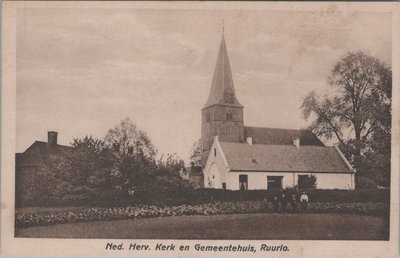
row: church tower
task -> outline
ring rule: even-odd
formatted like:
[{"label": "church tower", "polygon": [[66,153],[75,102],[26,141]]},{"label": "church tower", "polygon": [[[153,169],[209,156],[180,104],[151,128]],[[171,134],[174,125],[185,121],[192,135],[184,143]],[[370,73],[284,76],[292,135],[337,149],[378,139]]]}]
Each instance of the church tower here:
[{"label": "church tower", "polygon": [[218,135],[219,141],[226,142],[244,142],[243,107],[236,97],[232,77],[231,69],[224,37],[223,34],[212,81],[210,93],[207,101],[202,110],[202,128],[201,132],[202,148],[202,165],[204,166],[207,160],[208,154],[212,145],[214,137]]}]

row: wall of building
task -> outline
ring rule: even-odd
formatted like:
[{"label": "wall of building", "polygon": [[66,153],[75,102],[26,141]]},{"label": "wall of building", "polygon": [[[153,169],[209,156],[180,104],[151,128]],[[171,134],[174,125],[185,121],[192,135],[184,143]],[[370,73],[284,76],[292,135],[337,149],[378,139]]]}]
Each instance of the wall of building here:
[{"label": "wall of building", "polygon": [[316,178],[317,189],[354,189],[355,184],[354,181],[354,174],[350,173],[309,173],[287,172],[256,172],[240,171],[236,172],[230,171],[219,142],[219,136],[217,142],[215,139],[208,154],[207,161],[203,170],[204,178],[204,188],[214,188],[221,189],[223,183],[226,183],[226,189],[231,190],[240,190],[239,183],[239,175],[248,175],[248,190],[266,190],[268,185],[267,178],[269,176],[282,176],[282,188],[293,187],[298,185],[298,175],[314,175]]},{"label": "wall of building", "polygon": [[[202,126],[201,130],[202,148],[202,164],[204,165],[213,141],[214,136],[218,135],[220,141],[233,142],[243,142],[244,140],[243,108],[239,107],[226,106],[222,105],[215,105],[202,110]],[[229,120],[227,120],[227,113],[230,113],[233,117]]]},{"label": "wall of building", "polygon": [[[239,175],[248,175],[248,190],[262,190],[267,189],[267,176],[282,176],[282,188],[292,187],[298,184],[298,175],[311,175],[311,173],[301,173],[279,172],[227,172],[226,179],[227,189],[232,190],[239,190]],[[317,189],[354,189],[354,174],[336,173],[315,173],[312,175],[316,176]]]},{"label": "wall of building", "polygon": [[[203,171],[204,175],[204,188],[211,188],[222,189],[222,183],[225,183],[227,181],[228,169],[224,160],[222,150],[218,147],[219,143],[214,142],[209,153],[205,167]],[[213,179],[213,175],[215,178]],[[215,148],[215,153],[214,151]]]}]

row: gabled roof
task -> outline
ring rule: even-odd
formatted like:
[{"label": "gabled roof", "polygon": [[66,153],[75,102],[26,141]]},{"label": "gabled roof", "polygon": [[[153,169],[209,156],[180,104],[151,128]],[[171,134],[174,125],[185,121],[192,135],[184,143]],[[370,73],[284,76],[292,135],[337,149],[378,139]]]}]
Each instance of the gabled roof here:
[{"label": "gabled roof", "polygon": [[336,147],[320,146],[301,146],[298,148],[293,145],[269,145],[253,144],[251,145],[243,143],[220,142],[221,147],[231,171],[261,171],[284,172],[300,172],[323,173],[353,173],[353,170],[348,166]]},{"label": "gabled roof", "polygon": [[27,148],[23,154],[39,151],[43,154],[55,154],[57,153],[62,154],[69,153],[74,150],[74,147],[55,144],[50,144],[46,142],[39,141],[35,141],[31,146]]},{"label": "gabled roof", "polygon": [[244,129],[244,133],[245,137],[252,137],[253,144],[268,144],[289,145],[293,145],[293,141],[296,137],[300,139],[300,144],[302,145],[325,146],[310,130],[298,130],[288,129],[270,128],[254,127],[250,127],[246,126]]},{"label": "gabled roof", "polygon": [[40,165],[51,157],[60,157],[67,158],[71,156],[75,148],[71,146],[66,146],[55,144],[50,144],[46,142],[36,141],[22,153],[16,153],[16,167],[36,166]]},{"label": "gabled roof", "polygon": [[223,35],[221,42],[218,55],[213,77],[212,82],[210,93],[207,101],[204,108],[217,104],[240,107],[243,107],[239,102],[236,97],[233,82],[231,69],[226,46],[224,37]]}]

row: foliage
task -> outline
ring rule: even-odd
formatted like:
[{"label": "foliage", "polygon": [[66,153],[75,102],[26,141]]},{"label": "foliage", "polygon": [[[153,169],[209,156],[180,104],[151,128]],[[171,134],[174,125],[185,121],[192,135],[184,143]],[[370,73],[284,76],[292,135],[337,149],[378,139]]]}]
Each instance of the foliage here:
[{"label": "foliage", "polygon": [[[279,191],[265,190],[257,190],[235,191],[219,189],[193,189],[183,185],[177,187],[173,187],[165,188],[161,187],[147,188],[137,188],[133,195],[116,189],[110,189],[97,194],[94,198],[78,199],[52,199],[45,203],[42,202],[30,204],[34,206],[81,206],[104,207],[148,205],[169,206],[184,205],[192,205],[206,203],[213,201],[217,201],[224,202],[231,201],[235,202],[240,201],[261,201],[266,198],[271,201],[273,196],[279,194]],[[353,203],[354,202],[390,202],[390,189],[369,189],[347,190],[335,190],[307,189],[306,192],[311,202]],[[294,188],[295,189],[284,189],[288,192],[295,193],[299,196],[303,190]],[[66,197],[70,195],[67,192]]]},{"label": "foliage", "polygon": [[358,188],[376,188],[377,186],[377,185],[374,180],[373,180],[368,177],[364,176],[359,176],[361,177],[356,177],[356,183],[358,186]]},{"label": "foliage", "polygon": [[38,166],[29,172],[25,172],[26,176],[17,178],[18,184],[28,186],[23,189],[16,191],[16,206],[49,206],[72,205],[111,204],[121,202],[121,204],[132,202],[136,197],[136,192],[151,191],[155,189],[173,189],[186,187],[179,173],[184,166],[184,162],[175,154],[169,154],[156,160],[156,150],[149,137],[127,118],[126,118],[108,132],[104,140],[88,136],[81,138],[75,138],[71,144],[75,148],[49,148],[49,153],[37,153]]},{"label": "foliage", "polygon": [[[272,212],[271,206],[266,209],[262,201],[243,201],[239,202],[220,202],[197,205],[184,205],[168,207],[162,207],[151,205],[147,205],[131,207],[105,208],[91,208],[80,211],[50,211],[26,213],[16,213],[15,224],[17,228],[35,226],[39,226],[64,223],[70,223],[109,220],[126,219],[135,219],[155,217],[195,215],[212,215],[254,213],[266,212],[268,213]],[[330,203],[310,203],[308,213],[346,213],[363,215],[384,216],[388,214],[389,208],[387,204],[381,203],[348,203],[344,204]]]},{"label": "foliage", "polygon": [[193,143],[190,155],[190,161],[194,164],[192,165],[197,166],[201,165],[202,152],[202,148],[201,139],[200,139]]},{"label": "foliage", "polygon": [[175,154],[167,154],[165,160],[163,154],[157,162],[157,166],[155,174],[156,176],[156,180],[153,188],[166,189],[171,189],[184,187],[185,185],[180,175],[180,171],[184,169],[185,165],[183,160],[181,159]]},{"label": "foliage", "polygon": [[[338,140],[340,149],[358,171],[357,175],[365,177],[371,169],[371,164],[365,167],[366,156],[383,155],[384,160],[390,158],[385,148],[390,147],[391,123],[391,95],[392,75],[391,68],[378,59],[361,52],[349,53],[338,62],[334,67],[329,78],[330,86],[337,91],[334,96],[318,96],[315,92],[311,92],[303,101],[302,107],[304,118],[314,117],[310,128],[316,135],[330,139],[334,137]],[[389,170],[388,163],[383,162],[380,169]],[[372,144],[376,142],[379,146]]]},{"label": "foliage", "polygon": [[109,148],[115,149],[120,155],[122,159],[130,157],[134,157],[138,160],[145,161],[151,161],[156,156],[156,151],[154,146],[150,139],[145,132],[137,128],[135,124],[131,122],[129,118],[125,118],[117,125],[113,128],[109,130],[105,137],[105,142]]}]

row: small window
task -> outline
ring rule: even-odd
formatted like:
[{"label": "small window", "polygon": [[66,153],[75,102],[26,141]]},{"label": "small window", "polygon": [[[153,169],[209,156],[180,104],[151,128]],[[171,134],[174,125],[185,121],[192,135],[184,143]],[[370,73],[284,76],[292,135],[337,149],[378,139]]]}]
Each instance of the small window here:
[{"label": "small window", "polygon": [[252,159],[252,163],[254,164],[258,164],[257,163],[256,159]]},{"label": "small window", "polygon": [[214,155],[216,158],[217,151],[216,153],[216,148],[214,148]]},{"label": "small window", "polygon": [[226,189],[226,183],[222,183],[222,187],[225,191]]},{"label": "small window", "polygon": [[228,103],[233,104],[234,102],[234,95],[231,93],[225,93],[224,96],[225,102]]},{"label": "small window", "polygon": [[311,188],[315,188],[316,186],[316,177],[312,175],[298,175],[298,188],[302,189]]},{"label": "small window", "polygon": [[230,121],[234,118],[233,117],[231,112],[227,112],[226,115],[226,120]]},{"label": "small window", "polygon": [[206,114],[206,121],[209,122],[210,122],[210,114],[208,111]]},{"label": "small window", "polygon": [[248,176],[246,175],[239,175],[239,189],[242,190],[247,190],[248,188]]}]

